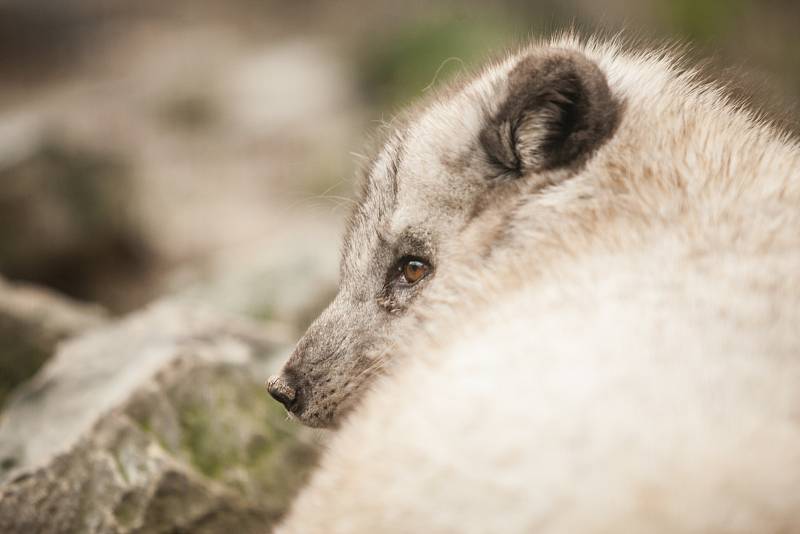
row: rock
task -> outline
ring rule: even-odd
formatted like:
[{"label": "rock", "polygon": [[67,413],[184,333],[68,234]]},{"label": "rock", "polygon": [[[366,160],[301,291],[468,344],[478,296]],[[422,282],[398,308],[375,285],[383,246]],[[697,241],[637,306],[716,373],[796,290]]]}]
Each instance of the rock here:
[{"label": "rock", "polygon": [[159,304],[120,322],[103,327],[65,343],[51,361],[10,402],[0,426],[0,533],[49,533],[264,532],[280,516],[311,465],[316,451],[308,430],[289,422],[282,408],[266,397],[262,380],[281,363],[287,349],[284,336],[248,322],[176,304]]},{"label": "rock", "polygon": [[31,377],[54,352],[57,344],[62,340],[104,323],[105,313],[98,307],[78,303],[36,287],[18,284],[10,284],[0,279],[0,406],[2,406],[8,393],[25,380]]},{"label": "rock", "polygon": [[[132,299],[127,294],[146,286],[143,281],[149,271],[151,257],[130,208],[132,186],[125,160],[113,154],[73,144],[61,135],[41,134],[40,139],[8,161],[0,160],[0,269],[9,279],[24,280],[56,289],[79,299],[97,301],[102,296],[105,304],[115,308]],[[126,294],[118,295],[123,288]]]},{"label": "rock", "polygon": [[[115,29],[113,38],[92,52],[85,68],[32,94],[21,95],[18,105],[7,106],[0,94],[0,271],[8,277],[53,287],[76,298],[97,302],[116,313],[133,311],[167,292],[202,289],[209,280],[216,295],[223,286],[247,294],[252,277],[270,276],[275,268],[293,268],[292,248],[281,251],[286,238],[301,235],[317,261],[317,244],[324,243],[326,263],[320,278],[335,278],[338,232],[331,242],[329,227],[340,227],[352,202],[349,186],[354,167],[349,151],[362,145],[359,136],[365,119],[347,62],[326,39],[289,39],[277,36],[243,40],[217,17],[189,27],[166,17],[149,22],[144,29],[127,23]],[[240,267],[242,258],[256,249],[272,258],[262,272]],[[264,317],[262,310],[282,304],[268,296],[262,301],[246,298],[247,307]],[[219,271],[231,265],[231,277]],[[243,301],[237,294],[225,300]]]},{"label": "rock", "polygon": [[[294,222],[292,234],[273,236],[245,247],[231,248],[207,263],[201,275],[193,265],[187,273],[179,273],[174,282],[175,289],[168,293],[171,298],[188,304],[205,303],[226,312],[279,322],[294,327],[293,336],[298,337],[335,295],[338,281],[339,242],[344,231],[340,224],[307,221]],[[313,238],[300,239],[296,236],[313,236]]]}]

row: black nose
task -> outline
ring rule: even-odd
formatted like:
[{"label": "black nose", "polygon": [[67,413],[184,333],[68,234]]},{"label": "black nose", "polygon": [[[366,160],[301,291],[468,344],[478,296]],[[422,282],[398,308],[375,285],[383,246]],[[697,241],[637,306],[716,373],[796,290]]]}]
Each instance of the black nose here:
[{"label": "black nose", "polygon": [[270,377],[267,383],[267,389],[270,395],[276,400],[284,405],[289,411],[297,398],[296,388],[290,385],[286,377],[281,375],[276,375],[271,377]]}]

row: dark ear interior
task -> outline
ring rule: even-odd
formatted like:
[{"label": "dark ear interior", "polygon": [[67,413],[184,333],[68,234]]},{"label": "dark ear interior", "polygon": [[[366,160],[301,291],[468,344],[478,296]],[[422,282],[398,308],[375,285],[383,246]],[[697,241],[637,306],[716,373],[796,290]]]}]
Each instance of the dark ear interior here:
[{"label": "dark ear interior", "polygon": [[554,49],[530,55],[520,60],[509,74],[505,99],[494,115],[488,118],[487,123],[480,135],[480,140],[490,160],[510,171],[522,174],[531,171],[550,170],[582,162],[597,148],[610,137],[616,127],[619,107],[612,97],[605,75],[594,62],[578,52]]}]

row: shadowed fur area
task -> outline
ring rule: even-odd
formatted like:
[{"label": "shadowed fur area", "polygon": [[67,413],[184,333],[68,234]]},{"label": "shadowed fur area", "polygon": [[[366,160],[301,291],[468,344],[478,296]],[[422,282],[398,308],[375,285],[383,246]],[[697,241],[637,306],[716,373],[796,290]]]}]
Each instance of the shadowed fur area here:
[{"label": "shadowed fur area", "polygon": [[[394,299],[384,323],[351,342],[365,355],[375,350],[382,372],[362,387],[306,490],[298,498],[278,534],[453,533],[787,533],[800,529],[800,194],[800,149],[796,141],[758,118],[664,50],[636,50],[619,42],[564,36],[532,44],[487,67],[470,80],[417,111],[377,158],[345,245],[341,295],[353,293],[372,323],[381,304],[372,297],[367,273],[378,273],[381,288],[399,256],[429,260],[433,274]],[[356,375],[332,359],[326,366],[352,381]],[[303,349],[286,364],[299,368],[309,349]],[[339,312],[354,308],[338,299]]]},{"label": "shadowed fur area", "polygon": [[540,171],[582,162],[613,133],[618,117],[618,105],[613,98],[604,75],[595,64],[578,52],[554,49],[523,57],[508,75],[507,97],[496,114],[487,121],[487,125],[480,134],[480,140],[488,156],[509,171],[519,175],[532,171]]}]

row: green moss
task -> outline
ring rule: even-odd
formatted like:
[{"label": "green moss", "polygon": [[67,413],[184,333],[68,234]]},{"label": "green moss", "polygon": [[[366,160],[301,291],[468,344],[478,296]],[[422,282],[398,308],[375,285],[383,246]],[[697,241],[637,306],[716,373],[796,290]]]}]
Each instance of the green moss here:
[{"label": "green moss", "polygon": [[[288,420],[283,409],[266,395],[262,385],[247,366],[209,365],[194,365],[188,359],[180,364],[187,365],[187,369],[175,371],[176,380],[162,383],[163,389],[137,400],[129,406],[128,413],[140,429],[156,439],[170,453],[195,469],[199,474],[227,487],[271,517],[277,517],[284,511],[314,464],[317,449],[297,436],[304,428]],[[166,412],[177,416],[178,429],[171,427],[162,431],[177,431],[171,448],[166,446],[164,436],[159,436],[157,422]]]},{"label": "green moss", "polygon": [[145,434],[156,441],[160,447],[166,451],[174,453],[174,447],[170,446],[167,439],[156,430],[150,419],[151,414],[150,411],[159,409],[146,403],[140,404],[135,403],[129,408],[128,413],[132,422]]},{"label": "green moss", "polygon": [[[222,366],[194,370],[195,376],[189,380],[185,379],[168,395],[175,404],[180,417],[182,454],[200,473],[227,486],[246,498],[275,514],[282,512],[307,475],[316,454],[315,448],[297,438],[297,433],[302,428],[288,420],[283,409],[266,395],[261,384],[253,380],[245,369]],[[185,386],[203,384],[203,388]]]},{"label": "green moss", "polygon": [[[250,444],[248,457],[244,467],[258,483],[259,494],[271,496],[271,505],[277,509],[283,509],[288,505],[292,497],[306,479],[315,462],[317,451],[312,447],[297,441],[296,428],[286,430],[273,427],[272,441],[254,441]],[[284,422],[286,418],[281,408],[276,408],[274,416],[279,416]]]},{"label": "green moss", "polygon": [[211,420],[212,414],[203,409],[191,408],[184,411],[181,415],[181,421],[183,436],[183,443],[191,459],[192,464],[205,475],[211,478],[218,478],[225,468],[242,462],[241,451],[231,434],[219,430],[216,424]]}]

